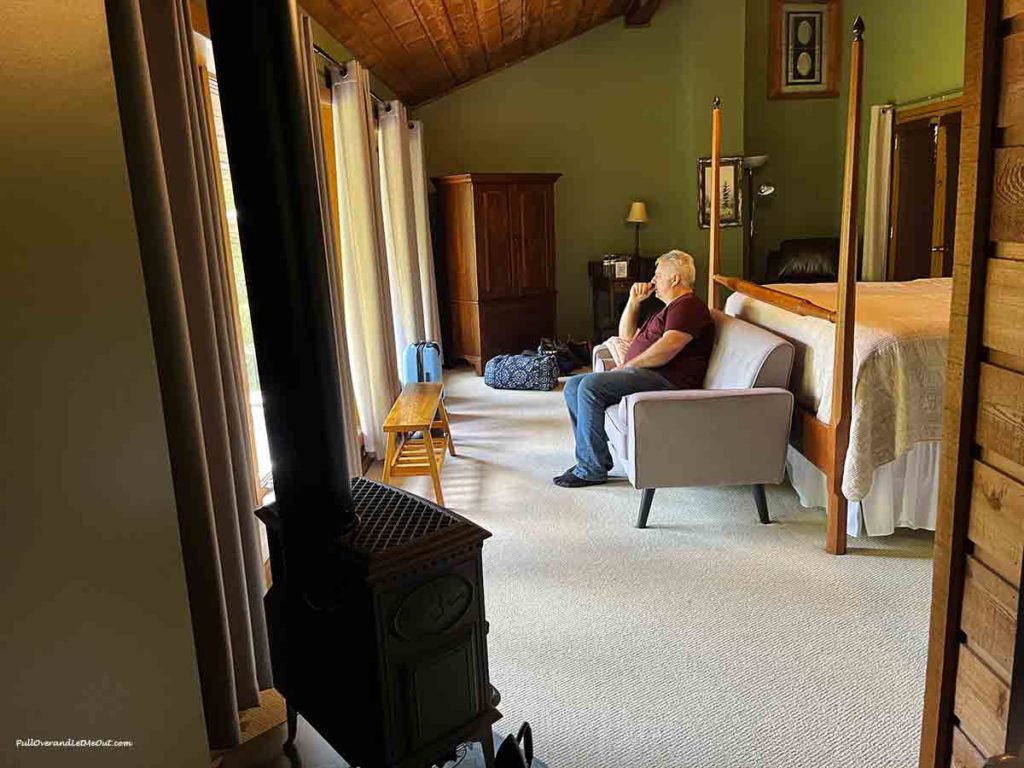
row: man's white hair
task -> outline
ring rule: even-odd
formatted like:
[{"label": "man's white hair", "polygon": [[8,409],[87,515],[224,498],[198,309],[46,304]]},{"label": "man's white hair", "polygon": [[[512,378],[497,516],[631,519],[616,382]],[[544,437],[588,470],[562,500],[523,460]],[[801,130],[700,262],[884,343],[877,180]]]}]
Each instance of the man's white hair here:
[{"label": "man's white hair", "polygon": [[674,249],[662,255],[656,260],[656,264],[666,264],[670,269],[672,273],[678,275],[683,285],[688,288],[692,289],[696,280],[696,269],[693,257],[689,253],[676,249]]}]

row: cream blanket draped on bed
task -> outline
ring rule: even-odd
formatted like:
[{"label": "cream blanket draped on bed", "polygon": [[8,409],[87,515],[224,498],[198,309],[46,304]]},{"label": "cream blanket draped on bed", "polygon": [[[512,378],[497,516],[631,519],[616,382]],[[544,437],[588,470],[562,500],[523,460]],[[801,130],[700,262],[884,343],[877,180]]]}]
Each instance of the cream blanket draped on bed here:
[{"label": "cream blanket draped on bed", "polygon": [[[858,283],[857,290],[856,325],[853,368],[853,403],[850,442],[844,469],[843,493],[851,502],[863,499],[870,490],[875,469],[894,460],[917,443],[940,440],[948,338],[951,279],[943,278],[891,283]],[[796,348],[792,384],[798,402],[815,411],[820,421],[828,422],[830,414],[835,325],[825,320],[799,316],[736,292],[726,301],[725,312],[766,328],[792,341]],[[777,284],[770,287],[834,310],[836,303],[835,283],[814,284]]]}]

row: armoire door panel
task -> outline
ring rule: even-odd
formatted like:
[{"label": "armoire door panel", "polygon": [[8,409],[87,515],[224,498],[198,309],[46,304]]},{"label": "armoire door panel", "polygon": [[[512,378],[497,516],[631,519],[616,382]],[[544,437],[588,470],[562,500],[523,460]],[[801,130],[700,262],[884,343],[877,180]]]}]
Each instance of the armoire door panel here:
[{"label": "armoire door panel", "polygon": [[511,213],[510,190],[509,185],[479,185],[475,190],[477,258],[479,282],[479,295],[481,299],[512,297],[516,295],[516,287],[512,240],[513,226]]},{"label": "armoire door panel", "polygon": [[554,333],[555,320],[554,303],[547,294],[518,299],[489,302],[481,306],[481,319],[482,355],[485,360],[498,354],[514,354],[529,350],[536,349],[542,337],[551,337]]},{"label": "armoire door panel", "polygon": [[554,290],[553,198],[551,185],[516,185],[513,209],[515,213],[514,250],[517,257],[517,284],[521,294],[529,294],[550,292]]}]

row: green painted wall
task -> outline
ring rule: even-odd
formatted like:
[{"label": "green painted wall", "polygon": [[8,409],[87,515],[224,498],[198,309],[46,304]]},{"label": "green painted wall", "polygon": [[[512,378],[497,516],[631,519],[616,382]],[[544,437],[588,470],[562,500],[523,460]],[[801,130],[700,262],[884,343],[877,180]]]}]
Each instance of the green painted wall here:
[{"label": "green painted wall", "polygon": [[[847,50],[844,59],[844,73],[839,101],[843,117],[837,125],[837,146],[842,153],[845,143],[845,116],[849,90],[849,32],[859,14],[865,21],[865,55],[861,144],[862,159],[859,178],[860,201],[865,191],[870,106],[890,102],[902,103],[962,88],[966,9],[966,0],[917,0],[913,2],[886,0],[845,0],[843,7]],[[863,203],[859,209],[859,222],[863,222]]]},{"label": "green painted wall", "polygon": [[[755,277],[768,248],[787,238],[838,234],[849,78],[849,49],[852,26],[857,15],[863,15],[866,24],[860,184],[862,202],[865,184],[870,105],[891,102],[903,102],[962,87],[966,0],[843,0],[843,72],[839,98],[819,100],[767,100],[768,12],[771,0],[747,0],[745,108],[744,140],[747,154],[770,154],[769,164],[755,178],[776,185],[777,193],[762,206],[757,215],[758,233],[755,248]],[[863,202],[858,217],[863,222]]]},{"label": "green painted wall", "polygon": [[[789,101],[767,99],[768,0],[666,0],[649,29],[627,30],[616,20],[416,110],[415,116],[424,121],[428,170],[431,175],[473,171],[553,171],[565,174],[556,187],[559,308],[559,332],[584,335],[590,327],[590,295],[585,263],[607,252],[632,250],[632,229],[623,221],[630,199],[646,199],[652,220],[642,233],[642,250],[652,255],[677,246],[693,252],[706,280],[707,232],[696,229],[695,159],[710,153],[710,99],[719,94],[723,101],[723,154],[769,154],[769,163],[754,180],[775,185],[776,195],[760,202],[751,275],[760,279],[765,252],[786,238],[838,235],[849,59],[849,32],[857,13],[867,22],[862,156],[867,153],[868,106],[893,100],[904,101],[959,87],[962,83],[965,0],[844,0],[843,78],[839,98]],[[723,271],[738,274],[743,234],[734,228],[724,233]]]},{"label": "green painted wall", "polygon": [[[424,120],[428,171],[432,176],[461,172],[562,172],[556,187],[556,218],[559,332],[587,336],[591,334],[590,295],[586,263],[609,252],[630,252],[634,233],[624,221],[630,200],[646,200],[651,221],[641,234],[641,251],[653,255],[677,246],[692,252],[698,261],[700,283],[706,280],[708,231],[696,228],[696,158],[710,152],[710,108],[713,95],[720,95],[731,116],[724,126],[723,153],[742,151],[743,112],[744,0],[665,0],[650,29],[625,29],[621,20],[615,20],[416,110],[415,117]],[[722,255],[727,270],[736,271],[742,246],[739,229],[726,230]]]},{"label": "green painted wall", "polygon": [[[0,677],[5,683],[5,702],[0,707],[0,765],[24,768],[175,768],[210,765],[199,684],[164,415],[115,88],[105,9],[103,0],[78,0],[72,3],[0,2],[4,66],[0,78],[0,198],[3,202],[3,254],[0,263],[0,344],[5,360],[0,382],[0,475],[6,507],[0,553],[0,610],[6,621],[0,635]],[[132,748],[17,748],[16,739],[129,739]]]},{"label": "green painted wall", "polygon": [[755,241],[751,261],[752,278],[762,280],[766,251],[776,248],[781,240],[792,238],[833,235],[837,233],[840,201],[841,152],[835,146],[839,113],[836,99],[768,100],[767,93],[770,0],[747,0],[744,136],[745,153],[749,155],[768,154],[768,164],[754,174],[754,184],[767,183],[777,188],[773,196],[757,200]]}]

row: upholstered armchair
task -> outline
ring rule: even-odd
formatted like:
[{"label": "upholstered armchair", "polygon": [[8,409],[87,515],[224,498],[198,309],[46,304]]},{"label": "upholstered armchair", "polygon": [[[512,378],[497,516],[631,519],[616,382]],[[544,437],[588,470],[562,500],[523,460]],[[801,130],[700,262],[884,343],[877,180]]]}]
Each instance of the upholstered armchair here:
[{"label": "upholstered armchair", "polygon": [[[792,344],[759,327],[715,311],[716,340],[703,389],[636,393],[606,410],[605,426],[613,450],[625,467],[631,484],[643,491],[636,527],[645,528],[656,488],[751,485],[761,523],[770,523],[764,485],[782,482],[794,403],[793,395],[788,388],[794,353]],[[606,344],[595,348],[593,358],[594,371],[608,370],[615,366]]]}]

